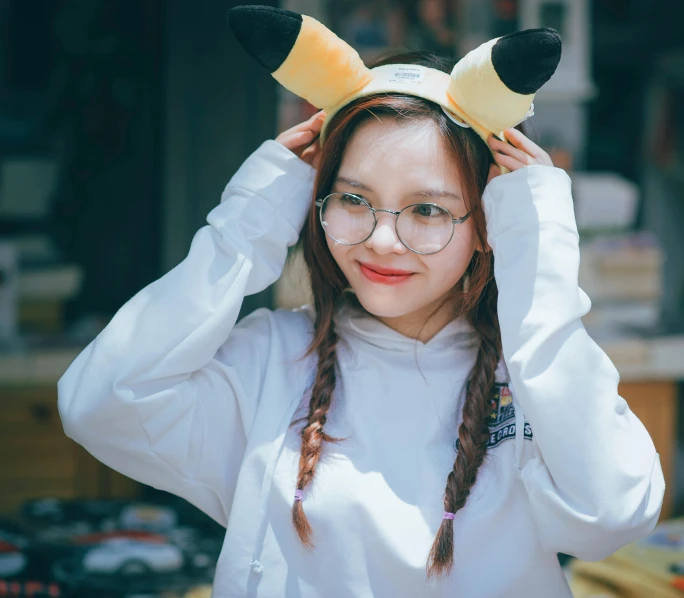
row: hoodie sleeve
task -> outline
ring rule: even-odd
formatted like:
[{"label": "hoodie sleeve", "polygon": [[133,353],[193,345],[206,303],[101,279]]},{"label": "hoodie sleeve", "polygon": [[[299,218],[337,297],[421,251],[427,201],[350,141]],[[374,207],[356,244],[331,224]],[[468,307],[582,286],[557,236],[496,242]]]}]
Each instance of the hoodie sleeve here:
[{"label": "hoodie sleeve", "polygon": [[532,165],[492,179],[483,195],[489,242],[495,257],[495,277],[499,291],[498,308],[504,356],[509,372],[513,392],[533,432],[533,454],[522,464],[521,477],[529,497],[531,517],[535,520],[542,543],[551,551],[562,552],[586,560],[601,560],[622,546],[649,534],[658,521],[665,487],[659,456],[645,427],[618,394],[619,374],[610,360],[584,329],[581,319],[590,309],[590,300],[578,285],[579,249],[569,176],[560,168]]},{"label": "hoodie sleeve", "polygon": [[183,497],[225,526],[239,469],[256,409],[270,347],[272,320],[270,310],[258,310],[235,325],[244,297],[263,290],[278,279],[284,267],[288,247],[296,243],[310,204],[315,170],[275,140],[267,140],[244,162],[229,181],[218,204],[208,213],[207,224],[195,233],[187,256],[173,269],[138,292],[121,307],[101,333],[77,356],[58,382],[58,407],[65,433],[105,464],[136,480]]}]

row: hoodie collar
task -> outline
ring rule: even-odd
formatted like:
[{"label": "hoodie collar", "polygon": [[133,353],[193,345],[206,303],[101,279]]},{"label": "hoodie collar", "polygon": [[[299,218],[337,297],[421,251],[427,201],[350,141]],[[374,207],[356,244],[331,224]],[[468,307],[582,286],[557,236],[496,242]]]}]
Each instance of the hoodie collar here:
[{"label": "hoodie collar", "polygon": [[341,335],[354,337],[372,346],[391,351],[401,353],[415,352],[428,353],[441,353],[455,351],[473,347],[477,345],[477,334],[465,317],[461,316],[451,321],[427,342],[422,341],[408,337],[393,329],[354,303],[347,301],[339,309],[336,315],[336,325]]}]

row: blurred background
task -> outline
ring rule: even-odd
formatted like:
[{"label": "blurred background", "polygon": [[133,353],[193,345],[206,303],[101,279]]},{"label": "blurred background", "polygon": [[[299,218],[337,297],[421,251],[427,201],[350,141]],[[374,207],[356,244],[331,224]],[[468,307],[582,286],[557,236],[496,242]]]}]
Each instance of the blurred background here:
[{"label": "blurred background", "polygon": [[[132,295],[180,262],[227,182],[245,158],[265,140],[311,116],[317,109],[283,89],[241,49],[227,28],[226,13],[236,2],[203,0],[0,0],[0,596],[207,596],[223,531],[184,502],[129,480],[98,463],[63,434],[56,407],[56,382],[70,363]],[[684,2],[661,0],[288,0],[274,5],[310,15],[325,23],[368,60],[392,50],[424,49],[456,60],[485,40],[521,29],[551,25],[563,35],[563,57],[556,73],[535,98],[535,115],[527,122],[529,134],[571,176],[582,247],[580,283],[594,304],[584,324],[613,360],[621,375],[621,393],[652,434],[669,484],[660,525],[651,537],[600,563],[584,563],[561,556],[576,596],[684,596],[684,444],[680,405],[684,375],[684,83]],[[266,291],[246,299],[242,315],[260,306],[296,307],[308,301],[307,283],[298,256],[293,255],[281,280]],[[87,555],[98,554],[109,564],[98,570],[89,569]]]}]

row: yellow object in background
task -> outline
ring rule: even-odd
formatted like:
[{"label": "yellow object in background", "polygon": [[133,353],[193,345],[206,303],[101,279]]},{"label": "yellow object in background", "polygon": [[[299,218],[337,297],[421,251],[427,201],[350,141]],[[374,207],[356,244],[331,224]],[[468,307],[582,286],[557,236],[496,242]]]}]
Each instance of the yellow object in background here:
[{"label": "yellow object in background", "polygon": [[211,594],[212,590],[211,586],[201,586],[192,590],[185,594],[184,598],[211,598]]},{"label": "yellow object in background", "polygon": [[595,562],[589,562],[578,560],[572,561],[569,567],[571,577],[570,584],[574,598],[682,598],[684,594],[684,518],[677,518],[660,523],[651,535],[644,539],[625,546],[606,559]]}]

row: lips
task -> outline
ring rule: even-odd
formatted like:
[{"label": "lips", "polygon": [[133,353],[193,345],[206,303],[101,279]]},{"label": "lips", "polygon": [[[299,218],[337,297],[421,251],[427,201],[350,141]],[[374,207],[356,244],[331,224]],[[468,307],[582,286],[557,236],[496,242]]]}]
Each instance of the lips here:
[{"label": "lips", "polygon": [[[409,271],[393,269],[383,268],[373,265],[366,264],[359,262],[360,269],[365,278],[371,282],[389,285],[393,285],[400,284],[410,279],[415,273]],[[382,269],[383,273],[377,271]]]},{"label": "lips", "polygon": [[403,276],[413,274],[413,272],[405,270],[397,269],[385,268],[368,263],[359,262],[363,267],[367,269],[383,275],[390,276]]}]

